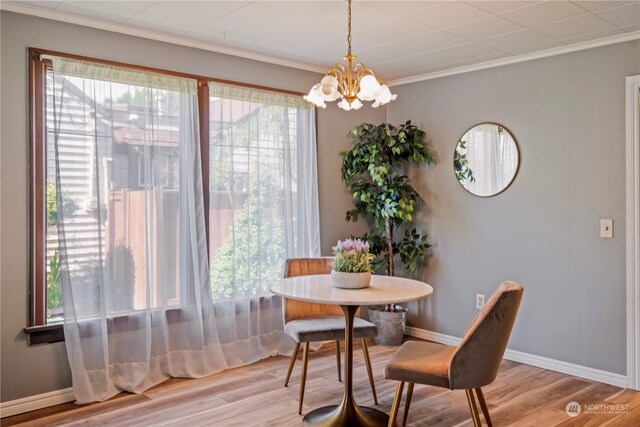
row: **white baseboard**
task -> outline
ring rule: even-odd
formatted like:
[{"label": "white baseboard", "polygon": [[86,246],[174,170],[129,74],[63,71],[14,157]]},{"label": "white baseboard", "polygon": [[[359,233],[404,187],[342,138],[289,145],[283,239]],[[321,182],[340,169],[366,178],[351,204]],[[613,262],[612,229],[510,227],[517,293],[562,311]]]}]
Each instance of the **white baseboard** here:
[{"label": "white baseboard", "polygon": [[72,388],[59,390],[45,393],[5,402],[0,402],[0,418],[3,418],[56,405],[76,400],[75,399]]},{"label": "white baseboard", "polygon": [[448,345],[455,346],[459,345],[461,338],[435,332],[429,331],[424,329],[408,326],[406,326],[404,331],[406,335],[442,344]]},{"label": "white baseboard", "polygon": [[[623,388],[627,388],[627,376],[600,370],[536,355],[514,350],[507,349],[504,356],[505,359],[562,373],[594,381],[612,385]],[[405,326],[405,334],[415,337],[447,345],[457,346],[460,342],[461,338],[413,327]]]}]

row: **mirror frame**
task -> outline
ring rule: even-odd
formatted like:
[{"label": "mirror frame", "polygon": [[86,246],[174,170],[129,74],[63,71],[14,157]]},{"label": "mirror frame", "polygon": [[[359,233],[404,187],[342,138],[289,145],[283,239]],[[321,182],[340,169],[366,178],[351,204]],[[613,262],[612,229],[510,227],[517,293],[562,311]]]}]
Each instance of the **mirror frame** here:
[{"label": "mirror frame", "polygon": [[[518,161],[516,170],[512,178],[502,190],[494,194],[488,195],[481,195],[475,194],[468,190],[456,177],[456,182],[468,193],[473,196],[483,198],[491,198],[500,195],[510,187],[520,171],[521,163],[521,156],[518,141],[511,130],[505,126],[499,123],[491,121],[482,121],[484,122],[479,122],[466,129],[458,139],[455,145],[452,159],[455,160],[456,150],[461,139],[471,130],[479,125],[490,124],[498,126],[507,131],[511,136],[514,142],[516,150]],[[453,160],[452,163],[452,168],[455,178],[455,166]]]}]

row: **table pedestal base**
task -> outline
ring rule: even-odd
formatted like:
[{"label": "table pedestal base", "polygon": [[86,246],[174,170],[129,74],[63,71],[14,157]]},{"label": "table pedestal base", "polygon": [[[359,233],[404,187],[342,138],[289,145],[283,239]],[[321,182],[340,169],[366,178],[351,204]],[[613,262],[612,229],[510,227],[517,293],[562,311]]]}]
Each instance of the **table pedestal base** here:
[{"label": "table pedestal base", "polygon": [[389,420],[389,416],[383,412],[373,408],[365,407],[360,407],[354,404],[345,406],[344,402],[340,405],[336,405],[319,408],[310,412],[304,417],[303,426],[324,427],[332,426],[357,427],[387,427]]},{"label": "table pedestal base", "polygon": [[303,426],[326,427],[384,427],[388,425],[389,420],[389,416],[383,412],[369,407],[359,407],[356,403],[353,396],[353,330],[354,318],[359,306],[342,305],[341,307],[345,316],[345,365],[344,394],[341,403],[338,405],[323,407],[310,412],[304,417]]}]

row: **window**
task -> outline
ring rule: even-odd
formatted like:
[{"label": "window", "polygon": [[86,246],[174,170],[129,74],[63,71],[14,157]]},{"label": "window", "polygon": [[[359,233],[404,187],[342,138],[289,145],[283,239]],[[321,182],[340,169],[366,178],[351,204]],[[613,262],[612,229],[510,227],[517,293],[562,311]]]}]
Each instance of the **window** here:
[{"label": "window", "polygon": [[155,186],[167,187],[171,184],[174,188],[177,187],[177,164],[175,156],[158,154],[152,162],[148,153],[141,152],[138,156],[138,187],[149,188]]},{"label": "window", "polygon": [[310,150],[305,146],[309,134],[315,132],[313,125],[313,110],[299,97],[268,93],[225,85],[211,84],[209,116],[210,142],[209,148],[210,192],[210,265],[212,293],[215,299],[256,295],[268,292],[267,285],[281,276],[285,258],[292,256],[302,256],[309,244],[304,232],[315,219],[302,215],[317,189],[305,190],[302,185],[307,172],[315,177],[315,165],[311,171],[302,169],[315,162],[315,147]]},{"label": "window", "polygon": [[[180,121],[193,119],[187,109],[181,107],[180,92],[150,84],[143,86],[121,83],[116,72],[113,77],[92,75],[90,70],[77,73],[55,72],[49,68],[45,71],[45,144],[46,219],[46,323],[62,320],[64,315],[62,305],[61,262],[66,262],[74,287],[74,297],[86,302],[80,305],[90,314],[94,295],[102,286],[108,313],[125,312],[145,307],[166,307],[180,302],[179,276],[183,267],[180,263],[181,212],[179,171],[181,167],[182,145]],[[66,260],[62,260],[58,248],[63,225]],[[150,256],[158,257],[158,262],[148,262]],[[153,284],[149,296],[148,282]]]},{"label": "window", "polygon": [[[82,293],[107,292],[111,313],[126,313],[148,304],[161,308],[176,306],[187,298],[178,285],[182,264],[180,242],[181,225],[180,194],[182,173],[188,169],[181,143],[181,122],[199,121],[206,228],[211,265],[212,295],[217,298],[258,295],[266,290],[267,279],[280,275],[284,257],[297,255],[301,246],[318,245],[317,218],[308,219],[297,206],[307,199],[299,194],[317,194],[315,178],[315,145],[312,169],[298,148],[300,139],[315,133],[315,113],[297,95],[289,96],[223,84],[207,84],[211,79],[198,78],[197,108],[187,109],[178,92],[166,87],[133,84],[128,80],[71,72],[53,72],[50,57],[65,57],[69,55],[31,49],[30,87],[31,99],[31,317],[30,327],[58,324],[64,317],[62,299],[58,239],[64,233],[68,270],[82,272],[86,277]],[[148,220],[160,231],[150,254],[149,242],[141,243],[140,227],[149,226]],[[139,281],[163,281],[162,292],[143,293]],[[314,174],[311,184],[297,179],[302,167]],[[97,268],[105,272],[106,283],[99,284],[89,272]],[[143,267],[147,257],[158,257],[158,271]],[[150,219],[140,213],[151,206],[154,216]],[[293,233],[301,234],[301,243],[293,239]],[[315,233],[305,232],[314,226]]]}]

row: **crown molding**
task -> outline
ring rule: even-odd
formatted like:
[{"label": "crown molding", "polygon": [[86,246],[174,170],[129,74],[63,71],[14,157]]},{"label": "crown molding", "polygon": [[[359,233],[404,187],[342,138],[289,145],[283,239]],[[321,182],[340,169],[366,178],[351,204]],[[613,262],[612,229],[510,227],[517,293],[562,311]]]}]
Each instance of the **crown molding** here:
[{"label": "crown molding", "polygon": [[176,35],[172,35],[152,30],[137,28],[123,24],[108,22],[93,18],[47,9],[33,7],[14,3],[0,2],[0,10],[73,24],[152,40],[199,49],[282,66],[323,74],[326,73],[327,67],[288,59],[240,48],[236,48]]},{"label": "crown molding", "polygon": [[484,62],[431,73],[393,80],[387,82],[387,86],[396,86],[460,74],[502,66],[574,52],[588,49],[640,39],[640,31],[634,31],[636,32],[626,33],[590,41],[534,52],[517,56]]}]

